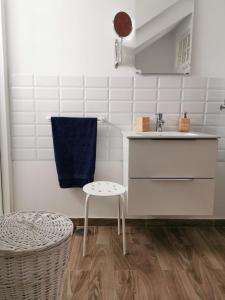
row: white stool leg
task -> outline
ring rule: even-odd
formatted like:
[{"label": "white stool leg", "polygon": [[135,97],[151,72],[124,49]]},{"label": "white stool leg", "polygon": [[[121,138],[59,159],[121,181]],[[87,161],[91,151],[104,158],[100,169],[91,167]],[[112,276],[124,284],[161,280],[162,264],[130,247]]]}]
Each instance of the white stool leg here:
[{"label": "white stool leg", "polygon": [[122,204],[122,227],[123,243],[123,254],[126,255],[126,236],[125,221],[125,200],[124,195],[122,195],[120,196],[122,201],[121,200]]},{"label": "white stool leg", "polygon": [[85,206],[85,217],[84,230],[83,245],[83,256],[86,256],[86,245],[87,239],[88,223],[88,213],[89,201],[90,195],[88,194],[86,195]]},{"label": "white stool leg", "polygon": [[120,209],[121,205],[120,204],[120,195],[118,198],[118,235],[120,235],[120,214],[121,216]]}]

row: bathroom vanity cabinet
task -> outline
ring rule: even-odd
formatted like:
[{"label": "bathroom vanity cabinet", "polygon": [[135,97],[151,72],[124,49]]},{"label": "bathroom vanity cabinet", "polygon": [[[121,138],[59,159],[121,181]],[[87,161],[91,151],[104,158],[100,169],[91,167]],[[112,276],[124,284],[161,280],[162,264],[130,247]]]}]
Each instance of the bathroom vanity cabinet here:
[{"label": "bathroom vanity cabinet", "polygon": [[215,183],[215,176],[217,149],[217,136],[199,133],[159,133],[153,132],[140,134],[134,133],[124,133],[123,138],[123,168],[124,184],[127,188],[127,215],[133,215],[209,215],[213,214]]}]

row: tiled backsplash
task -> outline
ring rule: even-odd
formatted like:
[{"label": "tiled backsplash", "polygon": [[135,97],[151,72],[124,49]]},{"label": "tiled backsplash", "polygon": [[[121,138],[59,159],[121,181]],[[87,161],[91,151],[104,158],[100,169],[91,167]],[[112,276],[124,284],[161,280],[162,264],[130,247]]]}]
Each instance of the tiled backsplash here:
[{"label": "tiled backsplash", "polygon": [[219,107],[225,98],[225,78],[207,78],[172,76],[102,77],[64,76],[54,76],[24,75],[11,75],[10,84],[10,100],[12,127],[12,151],[14,160],[54,160],[50,124],[46,117],[50,116],[104,116],[110,123],[98,124],[97,161],[117,161],[122,159],[122,130],[131,130],[137,116],[149,116],[151,120],[151,126],[154,131],[155,113],[160,112],[164,113],[165,130],[176,130],[179,117],[182,111],[187,111],[191,119],[192,130],[201,131],[217,134],[221,137],[219,145],[218,161],[225,161],[225,113],[220,111]]}]

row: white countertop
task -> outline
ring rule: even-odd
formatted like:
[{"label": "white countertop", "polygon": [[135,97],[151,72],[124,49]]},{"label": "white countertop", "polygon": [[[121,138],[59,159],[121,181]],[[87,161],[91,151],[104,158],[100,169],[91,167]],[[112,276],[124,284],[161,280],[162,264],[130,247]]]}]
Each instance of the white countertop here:
[{"label": "white countertop", "polygon": [[172,131],[156,132],[151,131],[147,132],[133,132],[135,131],[125,132],[124,130],[123,135],[123,136],[128,138],[129,139],[218,139],[219,137],[215,135],[203,133],[201,132],[188,132],[188,133]]}]

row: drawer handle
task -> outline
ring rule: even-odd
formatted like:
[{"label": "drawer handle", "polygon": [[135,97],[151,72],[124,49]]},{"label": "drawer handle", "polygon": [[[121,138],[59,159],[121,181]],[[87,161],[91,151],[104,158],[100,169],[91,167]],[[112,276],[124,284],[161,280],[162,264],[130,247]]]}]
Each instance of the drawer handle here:
[{"label": "drawer handle", "polygon": [[150,180],[155,181],[192,181],[195,179],[193,178],[153,178]]}]

